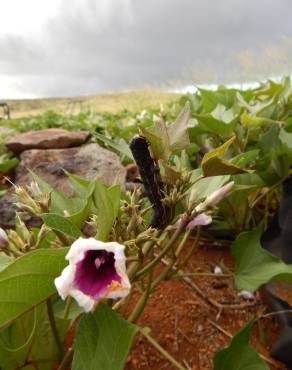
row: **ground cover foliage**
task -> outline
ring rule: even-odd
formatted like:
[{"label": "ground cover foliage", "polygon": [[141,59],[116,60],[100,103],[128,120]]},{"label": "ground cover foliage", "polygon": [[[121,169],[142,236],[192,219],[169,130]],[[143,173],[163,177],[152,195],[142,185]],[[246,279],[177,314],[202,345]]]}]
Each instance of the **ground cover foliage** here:
[{"label": "ground cover foliage", "polygon": [[[118,185],[106,186],[97,179],[91,182],[68,173],[74,197],[69,198],[53,189],[39,177],[32,173],[32,185],[26,188],[16,187],[15,192],[18,210],[15,230],[7,231],[7,240],[2,236],[0,262],[0,368],[7,370],[18,368],[48,370],[53,368],[66,369],[72,362],[72,369],[122,369],[133,340],[138,332],[145,336],[178,370],[185,368],[164,351],[151,335],[151,328],[138,327],[137,322],[151,292],[162,280],[183,277],[189,259],[196,250],[200,236],[205,233],[217,240],[228,238],[233,240],[232,251],[236,267],[233,273],[236,289],[253,292],[271,280],[292,281],[292,267],[261,248],[260,237],[278,206],[282,183],[289,175],[292,162],[292,88],[290,78],[285,78],[279,83],[269,81],[252,90],[239,90],[220,87],[215,91],[198,89],[198,93],[182,96],[179,102],[137,112],[124,111],[117,114],[99,114],[87,112],[72,116],[64,116],[50,111],[41,116],[1,122],[0,172],[7,176],[19,161],[4,148],[5,138],[13,132],[54,127],[60,127],[71,130],[87,129],[93,133],[92,139],[118,153],[124,165],[132,162],[136,152],[130,150],[128,143],[137,133],[149,146],[153,167],[149,174],[153,181],[145,185],[149,197],[139,187],[131,193],[125,193]],[[80,237],[85,238],[90,236],[102,242],[116,242],[125,246],[126,272],[133,289],[138,289],[140,297],[128,317],[121,317],[118,310],[131,302],[131,294],[117,300],[102,298],[91,313],[85,313],[69,295],[64,302],[58,295],[54,281],[68,264],[65,258],[72,243]],[[228,369],[226,364],[235,363],[239,369],[269,369],[266,364],[249,343],[249,335],[256,317],[235,336],[228,347],[218,352],[214,358],[214,369]],[[43,225],[39,228],[27,229],[22,218],[26,213],[42,220]],[[63,347],[68,334],[76,333],[72,346]],[[159,227],[150,227],[156,209],[160,218]],[[185,244],[192,235],[194,241],[191,249],[184,251]],[[162,260],[167,263],[157,276],[155,270]],[[158,167],[162,181],[157,178]],[[0,194],[6,191],[3,184]]]}]

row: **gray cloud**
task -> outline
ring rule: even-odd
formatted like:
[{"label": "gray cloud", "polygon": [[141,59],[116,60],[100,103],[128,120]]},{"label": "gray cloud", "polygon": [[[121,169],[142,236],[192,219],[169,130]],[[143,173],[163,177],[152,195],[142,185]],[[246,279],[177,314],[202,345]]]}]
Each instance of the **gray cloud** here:
[{"label": "gray cloud", "polygon": [[42,34],[27,38],[16,36],[0,36],[0,83],[2,75],[10,76],[17,80],[15,88],[26,94],[34,94],[40,96],[59,96],[88,94],[141,87],[151,84],[155,86],[209,82],[236,82],[248,79],[265,78],[276,75],[292,72],[292,26],[290,18],[292,7],[291,1],[287,0],[197,0],[149,0],[145,1],[123,0],[78,0],[67,2],[63,0],[58,15],[48,21]]}]

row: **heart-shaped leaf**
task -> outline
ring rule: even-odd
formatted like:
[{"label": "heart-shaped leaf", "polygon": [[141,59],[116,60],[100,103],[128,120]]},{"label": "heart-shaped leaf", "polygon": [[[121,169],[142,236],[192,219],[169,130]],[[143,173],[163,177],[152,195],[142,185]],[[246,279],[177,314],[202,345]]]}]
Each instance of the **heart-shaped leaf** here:
[{"label": "heart-shaped leaf", "polygon": [[292,282],[292,265],[285,264],[284,262],[261,247],[260,240],[261,234],[261,230],[259,227],[251,231],[243,232],[237,237],[232,246],[232,253],[235,259],[235,263],[236,267],[235,272],[235,283],[238,290],[254,291],[264,284],[265,284],[272,280],[281,280],[289,282]]},{"label": "heart-shaped leaf", "polygon": [[74,354],[72,370],[94,370],[98,369],[107,370],[123,370],[125,362],[137,329],[134,325],[129,323],[122,318],[114,311],[105,304],[99,304],[96,310],[93,314],[84,315],[80,322],[78,327],[74,344]]},{"label": "heart-shaped leaf", "polygon": [[249,339],[252,328],[254,324],[254,319],[242,329],[234,336],[228,347],[217,352],[214,357],[214,370],[270,370],[266,363],[262,360],[256,351],[249,343]]},{"label": "heart-shaped leaf", "polygon": [[0,328],[4,325],[48,298],[56,292],[54,284],[54,280],[61,272],[67,263],[64,258],[69,248],[61,248],[59,249],[42,249],[31,252],[17,259],[2,271],[0,273]]}]

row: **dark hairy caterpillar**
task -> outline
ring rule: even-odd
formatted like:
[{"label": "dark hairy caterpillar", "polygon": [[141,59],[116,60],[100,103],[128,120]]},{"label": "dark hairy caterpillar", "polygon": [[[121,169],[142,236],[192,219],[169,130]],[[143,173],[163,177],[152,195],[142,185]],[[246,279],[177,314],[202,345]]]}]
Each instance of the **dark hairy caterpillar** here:
[{"label": "dark hairy caterpillar", "polygon": [[151,219],[149,223],[149,227],[157,228],[158,229],[162,229],[168,222],[170,211],[169,207],[162,203],[163,195],[162,189],[163,185],[160,179],[159,170],[150,154],[148,147],[149,145],[147,141],[144,137],[140,136],[135,136],[130,142],[129,146],[139,170],[142,181],[146,192],[149,199],[153,206],[153,211]]}]

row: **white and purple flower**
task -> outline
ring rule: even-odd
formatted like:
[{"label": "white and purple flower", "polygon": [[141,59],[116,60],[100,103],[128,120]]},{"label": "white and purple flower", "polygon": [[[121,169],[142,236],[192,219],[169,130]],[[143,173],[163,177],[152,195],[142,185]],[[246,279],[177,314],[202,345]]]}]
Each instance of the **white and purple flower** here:
[{"label": "white and purple flower", "polygon": [[63,270],[61,275],[55,279],[55,285],[60,296],[64,299],[69,295],[73,297],[82,308],[87,312],[93,310],[100,299],[107,298],[115,299],[127,296],[131,287],[126,271],[124,246],[114,242],[102,242],[92,238],[85,239],[80,238],[74,242],[65,258],[69,261],[69,265]]}]

